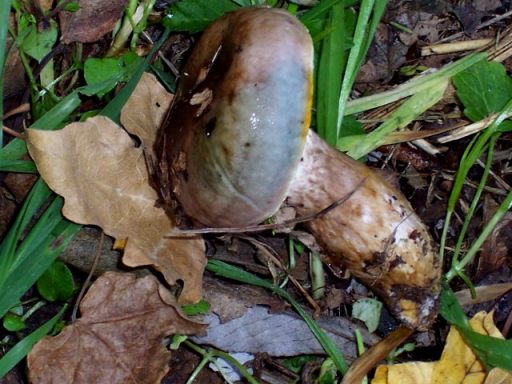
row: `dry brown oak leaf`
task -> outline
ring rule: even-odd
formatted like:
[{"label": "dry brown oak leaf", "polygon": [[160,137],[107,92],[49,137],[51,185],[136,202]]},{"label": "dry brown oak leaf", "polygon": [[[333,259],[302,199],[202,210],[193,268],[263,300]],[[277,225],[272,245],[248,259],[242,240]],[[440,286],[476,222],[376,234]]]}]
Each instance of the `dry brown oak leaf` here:
[{"label": "dry brown oak leaf", "polygon": [[[142,148],[137,148],[127,133],[106,117],[98,116],[83,122],[70,124],[61,130],[55,131],[28,130],[27,145],[41,175],[51,188],[65,199],[63,215],[76,223],[100,226],[105,233],[118,239],[128,238],[122,261],[129,266],[153,265],[162,272],[166,280],[172,285],[178,280],[183,280],[183,291],[179,298],[179,303],[195,303],[201,298],[202,276],[206,262],[204,242],[199,238],[164,238],[174,228],[164,210],[156,206],[157,192],[150,186]],[[151,140],[150,135],[146,132],[142,139]],[[165,101],[160,100],[159,105],[166,109]],[[149,125],[159,123],[158,118]]]},{"label": "dry brown oak leaf", "polygon": [[107,272],[95,281],[80,306],[82,317],[67,327],[56,337],[46,337],[36,344],[28,357],[30,382],[39,384],[54,383],[106,383],[110,384],[125,383],[158,383],[167,372],[170,353],[162,341],[168,335],[177,333],[186,334],[196,333],[204,330],[204,325],[196,323],[186,318],[177,308],[175,298],[152,275],[137,279],[133,274]]}]

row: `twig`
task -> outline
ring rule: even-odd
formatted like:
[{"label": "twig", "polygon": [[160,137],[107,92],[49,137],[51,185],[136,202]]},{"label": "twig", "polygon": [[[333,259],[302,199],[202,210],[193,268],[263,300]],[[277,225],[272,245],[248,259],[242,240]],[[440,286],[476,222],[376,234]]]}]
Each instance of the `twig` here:
[{"label": "twig", "polygon": [[78,309],[81,302],[83,298],[94,273],[94,272],[98,265],[102,251],[105,238],[104,232],[101,232],[101,234],[94,259],[91,268],[87,277],[81,289],[74,306],[71,317],[72,322],[76,321]]},{"label": "twig", "polygon": [[204,234],[243,233],[252,233],[270,230],[279,230],[294,226],[297,224],[314,220],[320,218],[345,202],[353,196],[360,188],[366,180],[364,177],[356,186],[352,191],[343,197],[335,201],[325,208],[315,213],[286,221],[282,223],[266,224],[243,227],[224,227],[214,228],[210,227],[194,229],[174,229],[164,238],[184,237],[193,236],[199,234]]},{"label": "twig", "polygon": [[[505,13],[487,21],[481,24],[476,27],[475,31],[477,31],[491,25],[495,23],[511,16],[512,16],[512,10]],[[437,42],[441,43],[453,40],[464,36],[466,32],[460,32],[442,39]]]},{"label": "twig", "polygon": [[8,127],[4,126],[2,126],[2,130],[6,133],[12,136],[17,138],[21,138],[22,135],[18,132]]},{"label": "twig", "polygon": [[0,120],[4,120],[12,116],[17,114],[26,112],[30,111],[30,104],[28,103],[22,103],[17,107],[12,109],[6,113],[2,116],[0,116]]},{"label": "twig", "polygon": [[275,251],[268,245],[262,242],[249,237],[243,236],[239,237],[251,243],[258,249],[263,252],[266,256],[283,271],[284,271],[289,279],[303,295],[314,310],[313,318],[318,319],[321,309],[317,302],[313,299],[297,280],[293,277],[274,254]]},{"label": "twig", "polygon": [[485,47],[492,43],[494,39],[487,38],[489,39],[479,39],[463,41],[459,41],[450,43],[430,45],[421,48],[421,56],[426,56],[438,54],[445,54],[459,52],[464,51],[473,50]]}]

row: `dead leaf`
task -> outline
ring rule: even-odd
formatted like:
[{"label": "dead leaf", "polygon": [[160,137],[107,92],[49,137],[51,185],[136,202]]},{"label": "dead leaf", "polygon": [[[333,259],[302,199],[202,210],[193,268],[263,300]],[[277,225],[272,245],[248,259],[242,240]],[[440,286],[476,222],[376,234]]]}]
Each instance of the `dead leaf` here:
[{"label": "dead leaf", "polygon": [[153,156],[153,148],[156,137],[156,133],[162,122],[165,116],[173,98],[172,94],[167,92],[157,79],[152,74],[144,73],[141,79],[130,97],[123,108],[121,114],[121,123],[130,133],[138,136],[143,144],[146,154]]},{"label": "dead leaf", "polygon": [[489,373],[484,384],[512,384],[512,375],[510,372],[503,370],[499,368],[493,368]]},{"label": "dead leaf", "polygon": [[30,373],[30,381],[34,383],[110,383],[158,383],[167,371],[170,354],[163,342],[164,337],[175,333],[188,334],[200,332],[205,327],[188,319],[177,309],[173,296],[151,275],[138,279],[132,274],[108,272],[96,280],[80,305],[82,317],[74,323],[65,327],[57,337],[46,337],[36,344],[28,356],[28,365]]},{"label": "dead leaf", "polygon": [[512,289],[512,282],[508,283],[504,283],[487,285],[483,286],[475,287],[476,293],[476,298],[474,299],[472,298],[470,289],[466,289],[462,290],[456,292],[455,295],[459,303],[463,306],[468,305],[472,305],[494,300],[505,294]]},{"label": "dead leaf", "polygon": [[[512,374],[501,370],[487,373],[484,366],[465,342],[457,329],[452,326],[447,337],[444,349],[439,361],[426,363],[416,362],[383,366],[378,367],[372,384],[390,384],[394,383],[409,384],[455,384],[462,383],[467,384],[512,383]],[[469,322],[474,331],[482,334],[503,339],[503,337],[493,322],[493,313],[481,312],[476,314]]]},{"label": "dead leaf", "polygon": [[124,9],[128,2],[127,0],[111,0],[107,1],[99,0],[78,0],[79,10],[75,12],[62,11],[59,15],[62,36],[61,39],[63,43],[68,44],[73,42],[90,43],[95,42],[102,38],[105,34],[111,32],[122,15]]},{"label": "dead leaf", "polygon": [[382,365],[377,368],[372,384],[385,384],[401,383],[406,384],[411,383],[430,383],[430,381],[435,364],[430,362],[412,362],[410,363],[395,364],[391,366],[387,365]]},{"label": "dead leaf", "polygon": [[198,301],[201,296],[202,275],[206,261],[204,254],[204,242],[198,238],[165,238],[173,226],[163,209],[156,207],[157,193],[149,184],[147,171],[142,149],[135,147],[128,134],[106,117],[97,116],[84,122],[70,124],[61,130],[55,131],[28,130],[27,145],[41,175],[52,189],[65,198],[63,213],[67,218],[77,223],[98,225],[109,235],[119,239],[128,238],[123,258],[124,263],[129,266],[153,265],[163,273],[166,280],[171,284],[175,284],[177,280],[182,280],[184,285],[180,302],[189,303]]}]

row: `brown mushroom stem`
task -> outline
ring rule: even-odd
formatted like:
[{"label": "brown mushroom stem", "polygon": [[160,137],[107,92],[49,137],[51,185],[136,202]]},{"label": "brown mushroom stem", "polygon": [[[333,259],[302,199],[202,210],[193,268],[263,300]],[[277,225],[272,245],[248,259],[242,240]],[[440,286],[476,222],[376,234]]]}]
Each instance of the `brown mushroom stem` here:
[{"label": "brown mushroom stem", "polygon": [[435,317],[440,286],[441,267],[435,247],[427,230],[404,196],[368,167],[355,161],[324,142],[311,130],[308,135],[302,159],[289,189],[286,203],[296,209],[298,215],[303,216],[315,213],[354,190],[360,183],[364,181],[348,200],[330,212],[306,224],[324,250],[327,264],[334,269],[344,265],[362,282],[379,294],[396,316],[406,324],[414,328],[425,329]]}]

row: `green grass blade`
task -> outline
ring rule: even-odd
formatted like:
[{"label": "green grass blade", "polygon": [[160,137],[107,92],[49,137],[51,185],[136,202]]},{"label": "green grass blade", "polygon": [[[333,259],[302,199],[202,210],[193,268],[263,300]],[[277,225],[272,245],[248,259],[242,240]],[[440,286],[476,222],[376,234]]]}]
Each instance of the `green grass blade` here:
[{"label": "green grass blade", "polygon": [[487,150],[487,157],[485,167],[471,204],[465,216],[464,222],[460,232],[459,232],[452,259],[452,266],[458,261],[463,242],[471,220],[480,200],[481,195],[485,187],[492,164],[494,149],[495,144],[500,135],[499,133],[492,136]]},{"label": "green grass blade", "polygon": [[344,48],[345,32],[345,12],[343,3],[339,3],[333,7],[330,13],[328,22],[326,27],[330,32],[323,41],[321,47],[317,76],[317,110],[316,114],[317,128],[319,135],[330,144],[335,145],[337,137],[335,128],[336,126],[339,93],[341,88],[343,69],[345,65],[345,52]]},{"label": "green grass blade", "polygon": [[35,344],[51,331],[54,326],[62,316],[67,307],[65,305],[56,315],[29,335],[24,338],[20,341],[3,356],[0,360],[0,379],[6,375],[19,361],[25,357]]},{"label": "green grass blade", "polygon": [[304,25],[309,29],[311,29],[312,24],[316,22],[320,19],[324,17],[325,13],[329,12],[333,7],[340,3],[343,3],[343,7],[346,8],[351,6],[358,2],[358,0],[321,0],[317,5],[306,11],[300,13],[299,18]]},{"label": "green grass blade", "polygon": [[304,320],[329,356],[333,361],[338,369],[344,374],[348,370],[348,366],[338,348],[318,325],[301,306],[298,302],[297,302],[284,290],[267,281],[229,264],[216,260],[209,260],[206,269],[220,276],[241,282],[265,288],[273,292],[290,303]]},{"label": "green grass blade", "polygon": [[447,213],[445,218],[444,225],[440,241],[440,259],[443,260],[448,229],[452,215],[454,211],[466,178],[471,168],[484,152],[486,146],[488,145],[489,141],[496,132],[501,123],[508,118],[512,110],[512,98],[505,106],[490,126],[485,129],[477,138],[473,139],[471,146],[468,147],[465,152],[462,159],[453,184],[452,190],[449,197],[447,207]]},{"label": "green grass blade", "polygon": [[0,160],[0,172],[5,172],[28,173],[36,173],[37,171],[35,164],[29,160]]},{"label": "green grass blade", "polygon": [[61,209],[63,205],[63,199],[59,197],[56,197],[36,223],[31,229],[28,235],[23,240],[16,250],[16,257],[11,267],[14,269],[28,257],[31,255],[36,254],[36,251],[40,248],[42,243],[51,235],[54,229],[63,219],[61,212]]},{"label": "green grass blade", "polygon": [[18,303],[20,298],[37,280],[62,252],[67,246],[81,226],[70,222],[66,220],[61,220],[53,229],[50,235],[39,243],[39,247],[30,254],[26,255],[21,263],[17,264],[16,268],[11,270],[11,272],[0,289],[2,293],[0,297],[0,317],[4,316],[7,311]]},{"label": "green grass blade", "polygon": [[[45,130],[50,130],[58,128],[71,114],[79,106],[81,102],[78,91],[74,91],[63,99],[43,116],[31,125],[30,128],[33,128]],[[0,150],[0,161],[17,160],[24,156],[27,152],[25,141],[19,138],[13,140],[6,146]]]},{"label": "green grass blade", "polygon": [[495,213],[483,229],[476,240],[474,241],[464,257],[451,268],[446,275],[446,280],[450,281],[472,261],[475,255],[479,252],[481,247],[486,239],[491,234],[493,230],[506,213],[509,211],[512,206],[512,191],[510,191],[500,205]]},{"label": "green grass blade", "polygon": [[[11,4],[11,0],[0,0],[0,119],[4,114],[3,104],[4,94],[4,66],[7,54],[6,46],[7,42],[7,37]],[[3,131],[4,130],[0,129],[0,148],[4,147],[3,146]]]},{"label": "green grass blade", "polygon": [[4,239],[0,245],[0,286],[1,288],[10,271],[15,260],[15,249],[22,235],[33,216],[43,203],[47,200],[51,193],[49,189],[42,179],[38,179],[32,188],[14,222]]},{"label": "green grass blade", "polygon": [[424,91],[432,86],[432,84],[442,79],[447,79],[460,72],[477,62],[486,58],[488,56],[484,53],[476,53],[467,56],[455,62],[449,64],[436,72],[426,75],[421,75],[389,91],[361,98],[347,102],[344,114],[349,115],[361,112],[381,106]]},{"label": "green grass blade", "polygon": [[[359,9],[359,13],[353,40],[353,46],[350,51],[346,66],[341,89],[339,96],[336,129],[336,141],[340,136],[341,128],[348,98],[359,69],[370,45],[374,33],[378,22],[386,5],[387,1],[382,0],[377,3],[381,4],[374,10],[375,0],[362,0]],[[373,21],[369,23],[372,12],[374,14]]]},{"label": "green grass blade", "polygon": [[400,128],[404,128],[416,118],[435,104],[442,99],[444,92],[448,85],[448,80],[446,79],[435,83],[424,92],[416,94],[411,97],[402,104],[398,109],[393,112],[389,118],[376,129],[372,132],[366,135],[346,136],[339,139],[336,147],[342,151],[347,151],[347,154],[355,159],[361,158],[376,148],[384,143],[388,134]]}]

